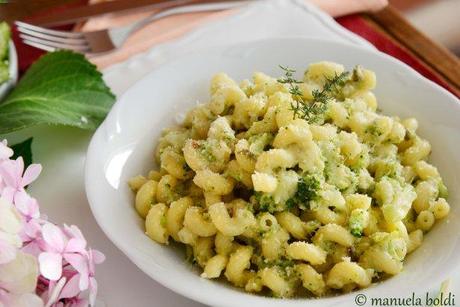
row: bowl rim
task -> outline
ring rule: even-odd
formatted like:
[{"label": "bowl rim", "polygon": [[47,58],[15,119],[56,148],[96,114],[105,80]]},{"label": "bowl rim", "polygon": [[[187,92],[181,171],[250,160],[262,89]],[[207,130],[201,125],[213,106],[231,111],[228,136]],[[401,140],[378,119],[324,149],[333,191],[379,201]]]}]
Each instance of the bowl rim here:
[{"label": "bowl rim", "polygon": [[[229,48],[240,48],[254,44],[260,44],[273,42],[277,42],[281,43],[291,41],[303,40],[309,42],[331,44],[341,47],[350,48],[368,54],[377,60],[391,62],[392,65],[397,65],[409,73],[415,79],[423,85],[441,93],[445,96],[445,99],[458,104],[460,101],[457,97],[447,90],[434,82],[428,79],[407,64],[391,56],[380,51],[333,40],[301,37],[289,37],[287,38],[273,38],[256,40],[234,44],[209,48],[203,50],[190,52],[177,57],[158,66],[135,83],[129,88],[119,97],[106,118],[94,134],[88,147],[85,163],[85,190],[91,210],[99,226],[116,247],[142,271],[151,278],[167,288],[179,294],[195,301],[214,306],[234,306],[234,302],[230,301],[222,301],[222,299],[212,294],[202,295],[196,291],[187,291],[188,289],[177,285],[167,276],[145,270],[142,261],[138,260],[136,256],[131,254],[126,245],[110,233],[107,225],[102,222],[103,218],[99,213],[97,209],[97,203],[95,199],[91,185],[92,181],[91,174],[97,168],[98,162],[98,154],[97,143],[106,138],[108,125],[118,117],[116,110],[122,102],[124,96],[135,88],[137,84],[155,73],[163,67],[190,57],[197,55],[204,56],[217,50],[223,50]],[[334,304],[337,298],[349,298],[351,301],[357,294],[373,288],[371,287],[334,297],[328,297],[316,299],[305,298],[301,298],[300,301],[304,303],[309,302],[324,302],[325,305]],[[440,277],[430,279],[430,285],[440,284],[445,278]],[[262,296],[256,296],[268,303],[273,300],[273,298]],[[241,296],[248,293],[234,290],[235,295]],[[289,301],[298,302],[299,299],[283,299],[280,303]],[[453,270],[460,266],[460,258],[451,269]]]}]

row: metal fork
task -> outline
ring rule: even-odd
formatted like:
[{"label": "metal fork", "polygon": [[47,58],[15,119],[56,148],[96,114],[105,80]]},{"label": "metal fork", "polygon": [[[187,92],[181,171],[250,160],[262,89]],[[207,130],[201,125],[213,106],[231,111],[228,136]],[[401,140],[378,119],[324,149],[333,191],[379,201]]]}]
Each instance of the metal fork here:
[{"label": "metal fork", "polygon": [[155,13],[144,19],[122,27],[111,29],[87,32],[80,32],[58,31],[18,21],[15,22],[21,39],[25,44],[47,51],[53,51],[61,49],[65,49],[87,54],[104,53],[116,50],[122,46],[128,37],[145,26],[150,23],[169,16],[194,12],[219,11],[235,8],[244,5],[249,1],[225,1],[210,3],[188,5],[169,9]]}]

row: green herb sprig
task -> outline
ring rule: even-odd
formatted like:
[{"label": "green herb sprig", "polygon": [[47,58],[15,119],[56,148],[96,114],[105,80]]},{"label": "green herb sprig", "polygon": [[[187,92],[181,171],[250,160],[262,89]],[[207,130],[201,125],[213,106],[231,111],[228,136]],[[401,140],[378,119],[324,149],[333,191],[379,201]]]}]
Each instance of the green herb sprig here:
[{"label": "green herb sprig", "polygon": [[350,73],[346,71],[334,76],[333,78],[327,78],[324,86],[322,90],[316,90],[312,91],[313,101],[310,102],[305,100],[298,84],[304,83],[302,81],[296,80],[293,76],[296,70],[286,67],[280,65],[280,67],[284,72],[285,76],[277,80],[280,84],[289,84],[289,93],[293,96],[294,102],[291,103],[291,108],[294,112],[294,118],[301,118],[311,123],[316,122],[319,116],[327,110],[327,103],[338,94],[341,88],[345,85],[349,78]]}]

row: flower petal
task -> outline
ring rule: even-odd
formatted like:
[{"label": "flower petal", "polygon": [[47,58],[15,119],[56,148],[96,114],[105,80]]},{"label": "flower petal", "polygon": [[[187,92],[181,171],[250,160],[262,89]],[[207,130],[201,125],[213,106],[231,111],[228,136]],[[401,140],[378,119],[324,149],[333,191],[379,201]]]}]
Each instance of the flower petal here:
[{"label": "flower petal", "polygon": [[12,149],[7,146],[7,144],[6,140],[2,140],[4,141],[0,142],[0,160],[9,159],[14,153]]},{"label": "flower petal", "polygon": [[20,156],[15,160],[16,164],[16,168],[17,174],[18,176],[22,176],[24,169],[24,161],[22,157],[23,156]]},{"label": "flower petal", "polygon": [[38,220],[34,219],[33,219],[28,222],[28,223],[24,225],[24,231],[27,236],[32,239],[37,238],[41,231],[41,226]]},{"label": "flower petal", "polygon": [[89,303],[87,299],[81,298],[77,298],[77,300],[72,302],[72,307],[89,307],[87,306],[94,307],[91,305],[89,305]]},{"label": "flower petal", "polygon": [[42,230],[43,238],[45,241],[53,251],[58,252],[63,252],[65,247],[65,240],[64,235],[61,229],[55,225],[51,223],[47,223],[43,225]]},{"label": "flower petal", "polygon": [[86,274],[87,276],[88,272],[88,268],[87,261],[86,257],[80,254],[72,253],[65,253],[64,255],[64,259],[78,272],[83,275]]},{"label": "flower petal", "polygon": [[64,256],[65,260],[80,274],[79,287],[81,291],[88,289],[89,285],[89,276],[88,259],[84,256],[80,254],[73,254],[66,253]]},{"label": "flower petal", "polygon": [[46,306],[58,306],[59,303],[56,302],[58,301],[61,291],[66,283],[66,279],[67,278],[63,277],[56,283],[50,282],[47,295],[47,301]]},{"label": "flower petal", "polygon": [[73,238],[69,240],[65,249],[65,252],[68,253],[85,253],[86,243],[86,241],[84,240],[79,239],[75,238]]},{"label": "flower petal", "polygon": [[40,269],[41,274],[46,278],[52,280],[57,280],[61,277],[62,273],[62,255],[55,253],[43,252],[38,257]]},{"label": "flower petal", "polygon": [[79,274],[75,274],[74,276],[70,278],[63,288],[59,297],[59,299],[66,298],[71,298],[76,296],[81,292],[79,286],[80,275]]},{"label": "flower petal", "polygon": [[95,302],[97,294],[98,289],[98,285],[96,279],[92,277],[90,279],[90,289],[89,296],[90,306],[95,306]]},{"label": "flower petal", "polygon": [[19,159],[17,160],[7,160],[1,163],[0,166],[0,177],[2,177],[5,184],[10,187],[17,188],[17,185],[21,178],[22,173],[17,171],[20,169],[21,165],[18,161]]},{"label": "flower petal", "polygon": [[24,191],[20,191],[15,193],[14,198],[14,203],[17,209],[24,215],[28,217],[34,218],[38,218],[40,214],[39,212],[39,208],[38,203],[35,199],[31,197]]},{"label": "flower petal", "polygon": [[22,219],[21,217],[13,205],[9,202],[2,198],[0,198],[0,229],[7,233],[11,234],[15,234],[19,233],[22,228]]},{"label": "flower petal", "polygon": [[35,294],[31,293],[18,294],[8,293],[6,292],[1,295],[0,296],[0,306],[4,306],[27,307],[44,307],[43,302],[40,298],[40,297]]},{"label": "flower petal", "polygon": [[0,264],[4,264],[9,262],[15,259],[16,255],[17,248],[14,246],[5,241],[0,239]]},{"label": "flower petal", "polygon": [[76,238],[79,239],[84,240],[86,245],[86,243],[85,239],[79,228],[75,225],[67,226],[69,225],[64,224],[64,232],[70,237]]},{"label": "flower petal", "polygon": [[42,251],[39,246],[39,244],[35,241],[30,241],[32,242],[28,243],[21,248],[21,252],[22,251],[35,257],[36,258],[38,258],[38,256]]},{"label": "flower petal", "polygon": [[42,166],[39,164],[31,164],[25,171],[21,181],[21,186],[24,187],[28,185],[38,178],[42,170]]},{"label": "flower petal", "polygon": [[90,252],[92,256],[92,261],[96,264],[100,264],[104,262],[106,258],[104,254],[101,252],[97,250],[91,249]]},{"label": "flower petal", "polygon": [[8,263],[0,265],[0,280],[1,288],[11,293],[25,293],[35,291],[37,284],[37,280],[39,275],[39,271],[36,258],[22,252],[17,252],[16,257],[14,260]]},{"label": "flower petal", "polygon": [[44,306],[43,302],[40,297],[35,294],[31,293],[26,293],[22,294],[14,295],[14,298],[11,304],[11,306],[22,307],[42,307]]}]

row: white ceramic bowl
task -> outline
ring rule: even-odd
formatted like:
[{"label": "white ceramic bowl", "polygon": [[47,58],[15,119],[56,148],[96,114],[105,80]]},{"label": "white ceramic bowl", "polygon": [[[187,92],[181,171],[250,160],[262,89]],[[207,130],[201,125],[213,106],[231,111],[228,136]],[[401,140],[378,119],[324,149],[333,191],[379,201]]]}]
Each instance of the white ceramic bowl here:
[{"label": "white ceramic bowl", "polygon": [[342,305],[353,306],[356,293],[316,300],[296,299],[274,299],[244,293],[223,283],[203,279],[185,262],[183,250],[168,246],[160,245],[150,240],[144,233],[143,223],[133,208],[133,196],[126,183],[131,176],[146,172],[153,167],[153,151],[162,129],[174,124],[178,116],[193,106],[198,101],[207,102],[209,83],[212,74],[224,71],[237,80],[249,78],[254,71],[260,71],[276,76],[282,75],[278,65],[287,65],[302,71],[312,62],[327,60],[343,63],[350,69],[358,63],[376,72],[378,83],[375,93],[384,112],[402,117],[413,116],[419,119],[421,135],[429,140],[433,146],[432,162],[438,167],[451,193],[449,199],[452,209],[448,222],[444,221],[435,226],[424,241],[422,247],[408,257],[402,273],[380,284],[361,291],[369,297],[397,297],[438,288],[441,281],[454,273],[460,261],[460,192],[455,188],[459,186],[460,162],[460,105],[455,97],[402,63],[384,54],[358,47],[335,42],[297,38],[293,39],[276,39],[246,43],[230,47],[222,47],[183,57],[158,68],[132,87],[119,99],[106,119],[94,135],[88,150],[86,165],[86,191],[94,216],[105,233],[141,270],[167,287],[187,297],[214,306],[249,306],[253,307],[286,306],[325,306]]},{"label": "white ceramic bowl", "polygon": [[14,86],[16,84],[18,76],[18,68],[17,55],[15,47],[12,41],[10,41],[9,46],[9,71],[10,79],[5,82],[1,84],[0,85],[0,101],[5,97]]}]

